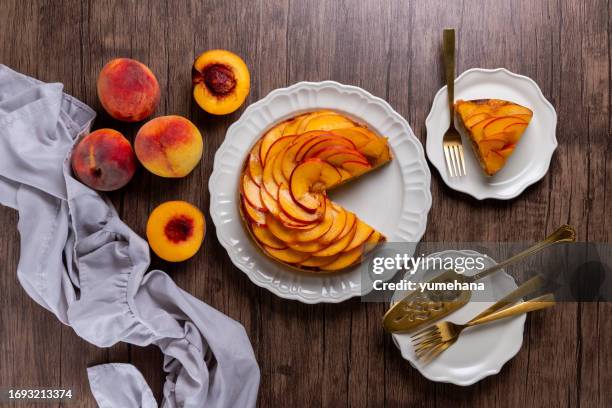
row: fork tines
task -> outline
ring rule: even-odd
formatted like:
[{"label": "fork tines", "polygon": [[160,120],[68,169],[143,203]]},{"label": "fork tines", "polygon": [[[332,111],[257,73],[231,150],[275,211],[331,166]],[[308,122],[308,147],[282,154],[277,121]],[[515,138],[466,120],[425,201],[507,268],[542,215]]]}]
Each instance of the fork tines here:
[{"label": "fork tines", "polygon": [[467,175],[465,167],[463,149],[462,145],[459,143],[448,143],[443,145],[443,148],[447,166],[451,177],[458,177]]}]

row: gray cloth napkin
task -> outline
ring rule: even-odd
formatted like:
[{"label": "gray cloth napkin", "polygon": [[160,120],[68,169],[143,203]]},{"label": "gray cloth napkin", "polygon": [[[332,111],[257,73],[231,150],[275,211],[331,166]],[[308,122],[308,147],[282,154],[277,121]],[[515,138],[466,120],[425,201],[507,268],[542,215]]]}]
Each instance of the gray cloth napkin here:
[{"label": "gray cloth napkin", "polygon": [[[182,290],[163,271],[153,270],[146,274],[150,259],[148,244],[121,221],[110,202],[72,177],[69,158],[73,144],[81,134],[88,132],[95,115],[89,107],[63,92],[62,83],[47,84],[20,74],[0,64],[0,203],[18,210],[21,251],[17,274],[21,285],[35,301],[52,312],[64,323],[71,326],[79,336],[100,347],[108,347],[121,341],[140,346],[156,344],[165,355],[163,368],[166,374],[163,407],[247,407],[256,405],[260,374],[249,339],[241,325]],[[106,364],[87,369],[91,388],[100,407],[158,407],[150,389],[136,368],[128,364]]]}]

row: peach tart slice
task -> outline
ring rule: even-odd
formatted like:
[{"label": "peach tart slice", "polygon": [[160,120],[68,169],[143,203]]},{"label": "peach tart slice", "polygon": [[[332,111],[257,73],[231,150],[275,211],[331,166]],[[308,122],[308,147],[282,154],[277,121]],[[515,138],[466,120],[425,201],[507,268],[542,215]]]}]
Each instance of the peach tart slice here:
[{"label": "peach tart slice", "polygon": [[351,212],[332,202],[327,195],[327,191],[347,181],[378,168],[393,159],[386,139],[351,118],[328,109],[300,114],[273,126],[257,141],[247,156],[240,179],[241,215],[253,239],[266,254],[279,262],[301,270],[315,272],[331,272],[343,269],[359,263],[368,252],[386,239],[383,234],[377,231]]},{"label": "peach tart slice", "polygon": [[503,167],[528,126],[534,113],[530,109],[512,102],[496,99],[467,100],[460,100],[455,103],[455,112],[459,130],[465,133],[471,141],[473,149],[485,173],[489,176],[493,176]]}]

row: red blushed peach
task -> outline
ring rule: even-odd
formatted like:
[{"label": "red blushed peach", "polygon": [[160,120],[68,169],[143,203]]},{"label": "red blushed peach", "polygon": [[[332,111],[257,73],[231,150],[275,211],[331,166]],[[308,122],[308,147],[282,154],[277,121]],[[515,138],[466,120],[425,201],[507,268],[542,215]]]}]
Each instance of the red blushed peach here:
[{"label": "red blushed peach", "polygon": [[174,178],[183,177],[190,173],[200,161],[203,150],[203,142],[201,134],[196,126],[187,119],[179,116],[172,115],[154,118],[141,127],[135,138],[135,149],[136,155],[145,168],[151,172],[161,177]]},{"label": "red blushed peach", "polygon": [[74,149],[71,158],[72,168],[78,179],[93,189],[104,191],[110,191],[118,189],[126,185],[134,174],[137,163],[131,144],[120,132],[110,129],[99,129],[84,137]]},{"label": "red blushed peach", "polygon": [[160,90],[158,82],[152,71],[145,65],[135,60],[127,58],[120,58],[112,60],[105,65],[99,75],[97,85],[98,96],[103,107],[113,118],[128,122],[135,122],[140,121],[153,114],[160,100]]}]

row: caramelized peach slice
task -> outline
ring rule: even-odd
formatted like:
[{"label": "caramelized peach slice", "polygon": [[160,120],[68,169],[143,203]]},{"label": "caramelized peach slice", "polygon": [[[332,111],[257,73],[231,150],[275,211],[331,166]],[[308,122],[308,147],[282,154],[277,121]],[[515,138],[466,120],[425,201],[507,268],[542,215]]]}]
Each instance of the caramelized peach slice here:
[{"label": "caramelized peach slice", "polygon": [[501,117],[505,116],[520,115],[528,115],[530,118],[532,115],[532,111],[528,108],[515,104],[510,103],[500,107],[495,110],[495,115]]},{"label": "caramelized peach slice", "polygon": [[344,116],[336,114],[331,114],[325,115],[318,116],[309,121],[303,131],[316,130],[329,130],[345,128],[354,126],[353,122]]},{"label": "caramelized peach slice", "polygon": [[343,251],[349,244],[352,240],[355,234],[356,230],[356,225],[354,225],[348,233],[342,237],[338,239],[325,248],[320,251],[313,253],[313,255],[318,256],[329,256],[337,254]]},{"label": "caramelized peach slice", "polygon": [[322,237],[317,240],[322,246],[328,245],[337,239],[344,230],[345,225],[347,220],[347,212],[342,208],[332,203],[332,206],[334,211],[333,222],[331,228]]},{"label": "caramelized peach slice", "polygon": [[343,163],[348,162],[361,162],[369,166],[367,159],[357,151],[348,151],[337,151],[333,152],[326,157],[325,158],[326,161],[335,166],[342,166]]},{"label": "caramelized peach slice", "polygon": [[262,186],[262,177],[263,169],[258,152],[261,144],[259,141],[251,151],[249,155],[248,163],[248,167],[249,173],[253,180],[258,186]]},{"label": "caramelized peach slice", "polygon": [[326,205],[326,209],[324,217],[322,221],[313,228],[306,230],[302,230],[295,233],[295,241],[300,242],[307,242],[317,240],[319,239],[331,229],[334,220],[332,208],[329,202]]},{"label": "caramelized peach slice", "polygon": [[255,238],[262,244],[268,247],[276,249],[283,249],[288,246],[282,241],[281,241],[272,234],[267,227],[262,226],[255,223],[251,224],[251,230]]},{"label": "caramelized peach slice", "polygon": [[283,183],[279,188],[279,193],[278,202],[281,209],[291,218],[299,222],[306,223],[311,223],[321,219],[325,212],[325,200],[322,200],[322,204],[314,213],[304,210],[300,205],[295,202],[287,185]]},{"label": "caramelized peach slice", "polygon": [[340,270],[350,266],[356,263],[361,257],[363,253],[363,247],[357,247],[352,250],[341,254],[340,256],[330,263],[319,267],[322,270],[327,271],[331,271]]},{"label": "caramelized peach slice", "polygon": [[263,245],[264,250],[270,255],[275,258],[281,261],[292,264],[301,263],[309,258],[310,254],[297,251],[290,248],[281,249],[277,249],[269,247]]},{"label": "caramelized peach slice", "polygon": [[483,157],[486,157],[491,150],[495,151],[500,150],[505,146],[506,142],[505,140],[499,139],[484,139],[486,140],[482,140],[479,144],[479,147]]},{"label": "caramelized peach slice", "polygon": [[485,160],[487,171],[490,176],[494,174],[502,168],[505,162],[505,158],[495,151],[491,150],[486,157]]},{"label": "caramelized peach slice", "polygon": [[336,168],[324,161],[315,158],[311,158],[304,161],[295,168],[290,179],[290,191],[295,201],[307,210],[316,210],[320,204],[319,197],[324,190],[338,183],[341,179],[341,175]]},{"label": "caramelized peach slice", "polygon": [[357,149],[359,149],[364,146],[371,141],[377,139],[377,136],[373,134],[370,135],[355,129],[359,129],[354,127],[353,128],[335,129],[329,132],[333,134],[344,137],[349,140],[354,144]]},{"label": "caramelized peach slice", "polygon": [[372,167],[367,162],[357,161],[348,161],[343,163],[342,162],[342,167],[349,172],[352,176],[356,176],[365,172],[369,170]]},{"label": "caramelized peach slice", "polygon": [[327,136],[320,138],[317,142],[312,144],[308,148],[300,158],[319,157],[321,153],[330,149],[336,149],[343,148],[347,150],[355,150],[356,148],[354,144],[349,140],[343,137],[327,134]]},{"label": "caramelized peach slice", "polygon": [[314,267],[314,268],[329,264],[335,261],[340,255],[338,254],[339,255],[335,255],[326,257],[322,257],[312,256],[306,260],[301,263],[300,262],[300,266],[307,267]]},{"label": "caramelized peach slice", "polygon": [[350,242],[344,250],[344,252],[349,251],[363,244],[370,236],[374,231],[374,229],[365,223],[360,220],[357,225],[355,234]]},{"label": "caramelized peach slice", "polygon": [[475,125],[470,129],[474,138],[476,141],[480,141],[483,137],[483,130],[486,125],[496,119],[494,117],[490,117]]},{"label": "caramelized peach slice", "polygon": [[265,213],[253,207],[246,198],[242,198],[244,210],[248,218],[254,223],[262,226],[266,225],[266,220]]},{"label": "caramelized peach slice", "polygon": [[260,189],[260,194],[261,200],[267,210],[273,215],[278,218],[278,216],[280,209],[277,199],[272,196],[265,187]]},{"label": "caramelized peach slice", "polygon": [[313,112],[305,116],[297,127],[296,132],[297,134],[301,134],[305,132],[308,124],[311,120],[320,116],[332,114],[336,113],[330,110],[321,110],[319,111]]},{"label": "caramelized peach slice", "polygon": [[244,173],[242,180],[242,192],[248,202],[256,209],[262,211],[266,211],[261,199],[259,186],[255,183],[248,173]]},{"label": "caramelized peach slice", "polygon": [[288,243],[290,244],[287,245],[291,248],[301,252],[311,253],[319,251],[325,247],[326,246],[317,241],[319,240],[314,240],[316,241]]},{"label": "caramelized peach slice", "polygon": [[464,122],[465,127],[470,128],[481,121],[490,117],[491,117],[490,113],[486,112],[487,113],[482,112],[484,113],[479,113],[470,117],[466,120]]},{"label": "caramelized peach slice", "polygon": [[298,152],[304,144],[318,136],[325,134],[325,132],[321,131],[313,131],[301,134],[297,137],[294,140],[284,153],[282,163],[282,171],[285,178],[289,179],[293,170],[297,165],[297,154]]},{"label": "caramelized peach slice", "polygon": [[501,150],[498,151],[499,154],[506,159],[511,155],[514,150],[515,146],[514,144],[510,144],[512,145],[508,145]]},{"label": "caramelized peach slice", "polygon": [[283,211],[278,212],[278,218],[283,225],[289,228],[299,230],[312,229],[317,223],[309,222],[310,223],[298,221],[292,218]]},{"label": "caramelized peach slice", "polygon": [[302,121],[304,119],[308,116],[306,113],[305,115],[301,115],[294,118],[289,121],[287,125],[283,131],[283,136],[295,135],[298,134],[297,131],[298,127]]},{"label": "caramelized peach slice", "polygon": [[358,150],[364,155],[376,159],[382,158],[384,156],[389,154],[388,150],[389,148],[387,143],[384,138],[378,138],[371,141],[364,146]]},{"label": "caramelized peach slice", "polygon": [[287,125],[287,121],[284,121],[267,131],[265,135],[262,137],[259,152],[260,160],[263,165],[266,161],[267,154],[270,148],[277,140],[283,136],[283,131],[286,125]]},{"label": "caramelized peach slice", "polygon": [[514,124],[520,124],[524,122],[519,119],[512,117],[504,117],[502,118],[498,118],[488,123],[483,129],[485,137],[489,135],[502,132],[507,126]]},{"label": "caramelized peach slice", "polygon": [[525,130],[528,125],[527,123],[513,123],[504,128],[504,132],[508,135],[508,142],[513,144],[518,142],[523,134]]}]

